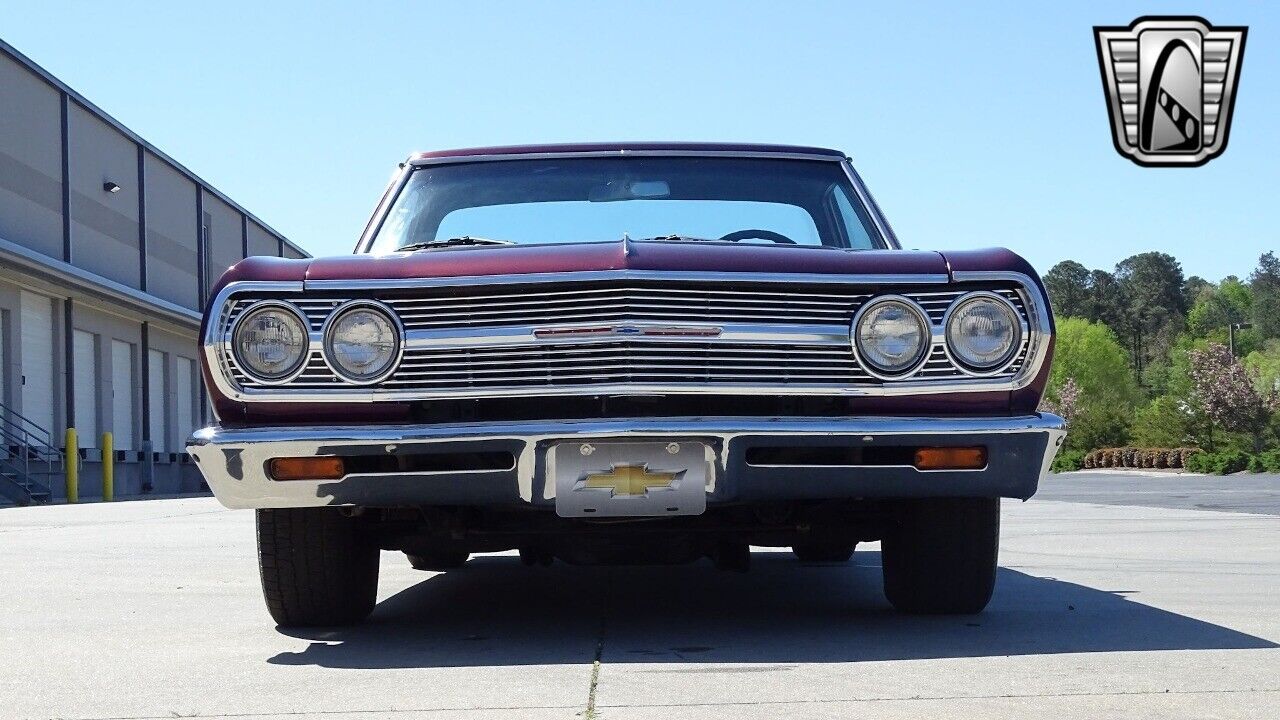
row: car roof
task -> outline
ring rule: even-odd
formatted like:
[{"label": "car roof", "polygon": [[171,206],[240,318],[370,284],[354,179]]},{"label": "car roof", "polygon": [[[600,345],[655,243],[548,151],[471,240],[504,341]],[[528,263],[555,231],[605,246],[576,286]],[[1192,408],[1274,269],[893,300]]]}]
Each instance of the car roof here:
[{"label": "car roof", "polygon": [[715,153],[752,155],[773,154],[788,156],[820,156],[838,160],[845,157],[844,152],[826,148],[772,144],[691,142],[618,142],[612,143],[546,144],[481,147],[413,153],[408,162],[484,156],[580,154],[629,153]]}]

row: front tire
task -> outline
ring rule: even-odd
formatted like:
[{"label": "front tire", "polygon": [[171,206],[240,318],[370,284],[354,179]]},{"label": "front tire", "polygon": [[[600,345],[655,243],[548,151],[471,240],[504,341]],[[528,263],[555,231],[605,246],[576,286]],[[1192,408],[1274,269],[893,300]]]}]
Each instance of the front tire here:
[{"label": "front tire", "polygon": [[904,504],[882,540],[882,560],[885,595],[897,611],[914,614],[975,614],[985,609],[993,593],[997,568],[1000,504],[999,498],[941,498],[910,501]]},{"label": "front tire", "polygon": [[257,510],[257,532],[262,588],[269,612],[278,625],[283,627],[348,625],[360,622],[373,610],[376,600],[380,553],[377,543],[360,518],[344,516],[337,508],[291,508]]}]

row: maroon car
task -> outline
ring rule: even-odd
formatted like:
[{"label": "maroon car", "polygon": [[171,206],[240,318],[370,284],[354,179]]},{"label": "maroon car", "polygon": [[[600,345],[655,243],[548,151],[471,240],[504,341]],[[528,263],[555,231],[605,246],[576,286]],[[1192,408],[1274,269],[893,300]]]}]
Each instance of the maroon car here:
[{"label": "maroon car", "polygon": [[329,625],[360,621],[374,606],[381,549],[403,551],[416,569],[443,570],[461,567],[472,553],[517,550],[525,563],[681,563],[708,557],[721,568],[746,569],[751,545],[791,547],[800,561],[846,562],[858,541],[880,541],[886,596],[907,613],[974,613],[988,604],[996,576],[1000,497],[1031,497],[1063,438],[1063,419],[1036,411],[1050,368],[1054,328],[1041,280],[1023,259],[1004,249],[944,253],[903,250],[848,159],[837,151],[801,147],[692,144],[615,144],[478,149],[414,155],[390,184],[351,256],[303,260],[251,257],[229,270],[214,289],[202,332],[205,377],[220,424],[195,433],[189,449],[222,504],[256,509],[262,580],[270,613],[280,625]]}]

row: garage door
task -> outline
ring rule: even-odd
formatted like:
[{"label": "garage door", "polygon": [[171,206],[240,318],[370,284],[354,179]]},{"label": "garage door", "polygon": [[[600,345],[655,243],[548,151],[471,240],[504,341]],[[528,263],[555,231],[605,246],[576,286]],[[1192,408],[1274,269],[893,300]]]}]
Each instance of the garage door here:
[{"label": "garage door", "polygon": [[52,300],[45,296],[22,290],[20,297],[21,329],[20,333],[21,393],[21,414],[44,429],[54,432],[53,391],[53,311]]},{"label": "garage door", "polygon": [[176,397],[176,416],[175,425],[180,443],[184,444],[196,428],[195,409],[195,388],[194,381],[195,377],[193,360],[179,356],[175,358],[175,375],[174,382]]},{"label": "garage door", "polygon": [[111,428],[115,448],[125,450],[134,448],[133,428],[134,424],[134,400],[133,347],[130,343],[113,339],[111,347],[112,377],[112,389]]},{"label": "garage door", "polygon": [[98,405],[96,336],[92,333],[78,329],[73,331],[73,348],[74,358],[73,377],[75,421],[79,446],[85,448],[98,446]]},{"label": "garage door", "polygon": [[148,349],[148,396],[150,437],[154,452],[168,452],[168,409],[165,366],[167,355],[159,350]]}]

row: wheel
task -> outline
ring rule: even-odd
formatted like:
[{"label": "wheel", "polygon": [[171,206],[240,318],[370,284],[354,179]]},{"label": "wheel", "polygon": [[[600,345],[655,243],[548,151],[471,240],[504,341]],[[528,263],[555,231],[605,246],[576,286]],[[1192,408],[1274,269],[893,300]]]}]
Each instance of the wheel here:
[{"label": "wheel", "polygon": [[262,588],[269,612],[279,626],[333,626],[353,624],[366,618],[376,603],[380,550],[368,528],[360,519],[345,516],[336,507],[257,510],[257,534]]},{"label": "wheel", "polygon": [[999,531],[999,498],[944,498],[912,501],[903,505],[901,512],[882,540],[882,562],[885,594],[892,605],[901,612],[917,614],[974,614],[985,608],[992,595],[996,577]]},{"label": "wheel", "polygon": [[440,571],[461,568],[469,558],[469,552],[458,550],[430,550],[424,553],[406,554],[413,568],[417,570],[430,571]]},{"label": "wheel", "polygon": [[843,543],[813,543],[799,544],[792,547],[793,552],[801,562],[822,562],[833,563],[846,562],[851,559],[855,548],[855,542],[847,542]]}]

